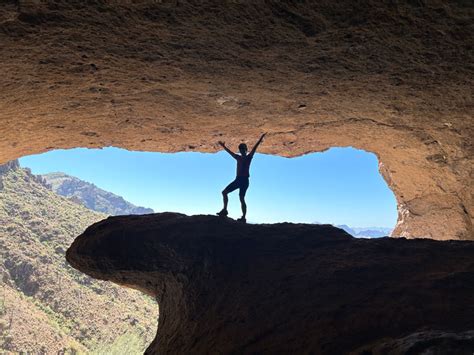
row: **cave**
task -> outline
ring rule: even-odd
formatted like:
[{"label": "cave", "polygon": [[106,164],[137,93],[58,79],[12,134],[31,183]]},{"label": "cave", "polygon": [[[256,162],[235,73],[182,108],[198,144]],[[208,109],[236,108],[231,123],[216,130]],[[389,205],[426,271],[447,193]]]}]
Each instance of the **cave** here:
[{"label": "cave", "polygon": [[262,152],[287,156],[296,156],[337,146],[349,146],[375,153],[381,163],[381,171],[398,200],[399,222],[392,236],[440,239],[473,239],[472,166],[472,73],[468,64],[472,58],[469,23],[473,9],[462,2],[398,3],[377,4],[344,2],[244,4],[239,2],[228,4],[210,1],[199,4],[183,1],[141,1],[125,6],[102,0],[91,6],[75,1],[8,1],[1,9],[0,37],[5,49],[1,54],[2,71],[0,163],[23,156],[60,148],[117,146],[132,150],[171,152],[184,151],[217,151],[216,141],[223,138],[233,143],[268,130],[270,136]]},{"label": "cave", "polygon": [[[398,204],[398,223],[391,236],[401,240],[421,238],[445,241],[454,254],[469,256],[469,240],[473,240],[472,137],[474,133],[472,121],[472,4],[462,0],[442,1],[319,1],[275,1],[248,3],[243,1],[206,1],[200,2],[176,0],[120,2],[106,0],[86,3],[80,1],[21,0],[4,2],[0,10],[0,40],[5,50],[1,51],[0,134],[0,164],[23,156],[62,148],[115,146],[133,150],[169,152],[189,151],[214,152],[220,139],[236,145],[245,137],[254,137],[268,131],[268,138],[261,152],[290,157],[337,147],[355,147],[378,155],[381,173],[394,193]],[[117,276],[92,270],[75,260],[87,273],[128,285]],[[451,283],[472,280],[472,266]],[[104,266],[87,253],[83,257],[96,267]],[[468,330],[469,322],[461,327],[453,321],[451,330]],[[466,284],[461,295],[473,294]],[[434,242],[426,239],[427,254]]]}]

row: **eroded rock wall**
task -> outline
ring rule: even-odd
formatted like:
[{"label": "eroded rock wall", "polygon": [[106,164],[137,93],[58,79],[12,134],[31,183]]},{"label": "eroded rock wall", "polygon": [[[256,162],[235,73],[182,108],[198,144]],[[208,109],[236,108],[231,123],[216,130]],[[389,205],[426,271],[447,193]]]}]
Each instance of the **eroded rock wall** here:
[{"label": "eroded rock wall", "polygon": [[139,1],[129,4],[118,1],[38,1],[5,1],[0,8],[0,77],[0,163],[25,155],[60,148],[117,146],[129,149],[167,152],[186,151],[217,151],[217,140],[224,140],[233,145],[268,131],[268,139],[262,147],[264,153],[294,156],[338,146],[352,146],[376,153],[382,164],[381,171],[398,199],[400,217],[394,236],[446,239],[473,239],[472,137],[473,129],[472,116],[473,8],[467,1],[303,1],[299,2],[271,1]]},{"label": "eroded rock wall", "polygon": [[472,304],[474,277],[474,242],[392,239],[355,239],[340,229],[327,225],[301,225],[295,224],[249,225],[213,216],[188,216],[170,213],[152,215],[111,217],[92,226],[76,239],[67,252],[67,260],[72,266],[93,277],[138,289],[155,297],[160,305],[158,335],[148,349],[148,354],[207,354],[211,353],[228,354],[254,353],[261,354],[349,354],[396,354],[405,353],[470,354],[474,351],[474,310]]}]

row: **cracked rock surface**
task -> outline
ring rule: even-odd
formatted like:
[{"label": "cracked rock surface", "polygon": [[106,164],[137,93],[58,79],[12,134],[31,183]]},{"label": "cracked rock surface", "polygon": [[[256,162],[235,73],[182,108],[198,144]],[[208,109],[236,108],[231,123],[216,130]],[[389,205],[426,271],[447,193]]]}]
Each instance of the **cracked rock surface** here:
[{"label": "cracked rock surface", "polygon": [[77,238],[67,252],[67,260],[75,268],[93,277],[138,289],[156,298],[161,309],[157,336],[146,352],[150,354],[202,353],[252,353],[383,354],[416,353],[471,354],[474,349],[474,311],[472,301],[474,293],[474,242],[460,241],[407,240],[402,238],[356,239],[337,228],[327,225],[280,224],[268,225],[249,225],[212,216],[186,216],[175,212],[149,215],[111,217],[93,225]]},{"label": "cracked rock surface", "polygon": [[399,220],[393,236],[422,237],[437,239],[474,239],[473,230],[473,92],[473,8],[469,1],[337,1],[300,2],[272,1],[261,2],[183,1],[137,1],[130,4],[114,1],[20,1],[3,1],[0,10],[0,77],[0,163],[25,155],[61,148],[118,146],[129,149],[166,152],[189,151],[216,152],[218,139],[235,146],[243,139],[255,139],[264,131],[270,132],[261,152],[286,156],[295,156],[336,146],[351,146],[378,154],[381,171],[398,200]]}]

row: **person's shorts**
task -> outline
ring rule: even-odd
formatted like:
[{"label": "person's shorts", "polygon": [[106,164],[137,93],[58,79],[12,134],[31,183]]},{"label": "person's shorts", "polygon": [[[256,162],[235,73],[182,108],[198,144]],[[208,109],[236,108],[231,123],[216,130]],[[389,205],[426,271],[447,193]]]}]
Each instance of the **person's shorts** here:
[{"label": "person's shorts", "polygon": [[237,189],[240,189],[239,194],[244,196],[249,186],[249,177],[241,176],[237,176],[235,180],[230,183],[224,190],[223,192],[225,193],[229,193]]}]

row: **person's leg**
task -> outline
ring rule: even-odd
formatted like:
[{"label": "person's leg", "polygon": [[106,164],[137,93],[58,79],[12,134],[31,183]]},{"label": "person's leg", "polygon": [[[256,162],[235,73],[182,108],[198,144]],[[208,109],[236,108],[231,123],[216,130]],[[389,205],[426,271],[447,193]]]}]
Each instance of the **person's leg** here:
[{"label": "person's leg", "polygon": [[240,219],[244,221],[246,220],[247,206],[245,201],[245,197],[247,189],[248,189],[249,183],[248,179],[246,179],[242,181],[240,185],[239,196],[241,204],[242,214],[242,218]]},{"label": "person's leg", "polygon": [[222,191],[223,199],[223,209],[217,214],[222,215],[227,215],[228,198],[228,194],[238,188],[238,185],[236,180],[234,180]]},{"label": "person's leg", "polygon": [[247,208],[245,200],[245,194],[239,193],[240,200],[241,204],[242,214],[242,219],[245,220],[246,218]]},{"label": "person's leg", "polygon": [[222,193],[223,197],[223,210],[227,210],[228,202],[228,194],[225,189],[224,191],[223,189]]}]

